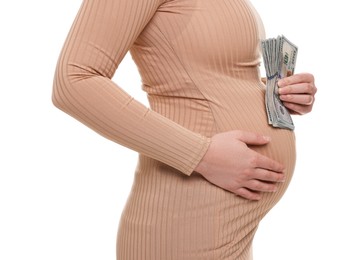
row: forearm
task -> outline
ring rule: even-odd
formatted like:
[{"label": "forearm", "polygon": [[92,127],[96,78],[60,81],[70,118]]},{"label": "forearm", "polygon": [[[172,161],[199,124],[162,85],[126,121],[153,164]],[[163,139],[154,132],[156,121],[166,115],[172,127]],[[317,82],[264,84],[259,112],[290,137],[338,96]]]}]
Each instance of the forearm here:
[{"label": "forearm", "polygon": [[101,76],[85,73],[81,76],[76,67],[76,73],[65,71],[59,67],[56,73],[53,95],[53,103],[59,108],[80,121],[103,136],[113,141],[145,155],[160,161],[173,167],[188,175],[192,172],[203,156],[209,145],[209,139],[185,128],[149,109],[131,97],[108,78]]}]

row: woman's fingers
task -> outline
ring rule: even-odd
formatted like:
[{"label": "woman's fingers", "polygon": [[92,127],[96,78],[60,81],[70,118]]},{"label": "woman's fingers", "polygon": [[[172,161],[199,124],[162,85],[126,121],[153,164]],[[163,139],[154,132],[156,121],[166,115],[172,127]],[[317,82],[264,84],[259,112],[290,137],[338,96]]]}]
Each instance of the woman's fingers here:
[{"label": "woman's fingers", "polygon": [[254,169],[258,168],[267,170],[279,173],[282,173],[284,170],[284,165],[276,161],[269,158],[258,153],[254,152],[255,153],[252,157],[252,161],[251,159],[252,166]]},{"label": "woman's fingers", "polygon": [[289,94],[287,95],[280,95],[280,99],[283,101],[291,103],[294,103],[302,105],[309,105],[313,104],[314,100],[314,98],[312,95],[302,94]]},{"label": "woman's fingers", "polygon": [[275,183],[283,182],[285,181],[285,177],[284,173],[280,172],[280,173],[264,169],[258,168],[253,172],[251,174],[251,178],[254,179],[267,182],[277,182]]},{"label": "woman's fingers", "polygon": [[283,87],[300,83],[310,82],[314,82],[314,77],[312,74],[308,73],[301,73],[293,75],[292,75],[279,80],[278,85],[279,87]]},{"label": "woman's fingers", "polygon": [[292,114],[296,114],[301,115],[311,112],[312,108],[312,105],[302,105],[294,103],[288,102],[283,102],[284,106],[291,111]]},{"label": "woman's fingers", "polygon": [[256,180],[249,180],[251,181],[247,182],[246,186],[249,190],[261,192],[276,192],[277,190],[277,185],[274,183],[269,183]]},{"label": "woman's fingers", "polygon": [[236,139],[241,141],[248,145],[262,145],[266,144],[270,141],[270,137],[255,133],[251,132],[241,131],[235,131],[234,133]]},{"label": "woman's fingers", "polygon": [[315,101],[315,95],[317,91],[314,80],[314,75],[307,73],[302,73],[294,75],[282,79],[278,81],[280,99],[282,100],[285,107],[289,109],[292,114],[305,114],[311,112],[313,105]]},{"label": "woman's fingers", "polygon": [[246,188],[240,188],[233,192],[237,195],[249,200],[256,200],[256,201],[261,199],[261,194],[259,192],[255,192],[250,190]]},{"label": "woman's fingers", "polygon": [[279,87],[279,95],[296,94],[308,94],[313,95],[316,93],[317,89],[312,82],[306,82],[304,83],[300,83],[289,85],[283,87]]}]

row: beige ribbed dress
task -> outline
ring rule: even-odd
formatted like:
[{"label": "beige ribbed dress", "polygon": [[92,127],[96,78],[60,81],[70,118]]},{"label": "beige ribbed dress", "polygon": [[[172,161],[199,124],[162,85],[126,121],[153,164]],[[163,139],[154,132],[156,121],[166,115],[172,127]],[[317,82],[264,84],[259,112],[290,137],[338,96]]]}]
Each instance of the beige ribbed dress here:
[{"label": "beige ribbed dress", "polygon": [[[291,178],[295,162],[295,142],[293,131],[273,128],[268,125],[264,102],[264,86],[260,80],[259,69],[260,60],[259,41],[265,36],[259,16],[248,0],[84,0],[66,41],[59,59],[54,82],[53,101],[56,106],[107,138],[136,151],[140,154],[132,190],[121,218],[117,243],[117,260],[192,260],[225,259],[244,260],[251,259],[251,244],[259,222],[282,196]],[[287,181],[279,186],[278,193],[265,193],[261,201],[249,201],[215,186],[193,171],[205,153],[214,134],[237,129],[255,132],[271,136],[272,140],[268,145],[251,148],[284,164],[287,170]],[[147,93],[151,109],[144,106],[131,97],[111,80],[122,59],[129,50],[139,70],[142,80],[142,87]],[[129,172],[121,172],[119,167],[119,174],[134,174]]]}]

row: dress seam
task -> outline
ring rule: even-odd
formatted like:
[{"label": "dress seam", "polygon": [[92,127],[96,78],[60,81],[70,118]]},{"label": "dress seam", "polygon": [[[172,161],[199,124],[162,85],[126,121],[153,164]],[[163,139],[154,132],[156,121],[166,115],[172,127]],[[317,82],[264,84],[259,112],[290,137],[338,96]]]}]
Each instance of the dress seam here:
[{"label": "dress seam", "polygon": [[198,91],[204,99],[205,103],[207,103],[209,110],[212,116],[214,127],[214,132],[217,133],[217,122],[212,110],[211,105],[207,98],[206,97],[199,88],[184,65],[184,64],[178,56],[174,48],[171,44],[169,40],[166,38],[165,34],[161,31],[159,27],[155,25],[155,26],[157,29],[161,34],[167,43],[169,47],[170,48],[177,59],[187,75]]}]

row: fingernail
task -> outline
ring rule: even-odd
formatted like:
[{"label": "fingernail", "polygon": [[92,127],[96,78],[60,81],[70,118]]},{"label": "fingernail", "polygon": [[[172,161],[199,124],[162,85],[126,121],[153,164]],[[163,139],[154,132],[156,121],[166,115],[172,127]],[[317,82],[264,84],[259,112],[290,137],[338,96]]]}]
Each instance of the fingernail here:
[{"label": "fingernail", "polygon": [[264,139],[269,142],[270,140],[271,142],[271,137],[267,136],[263,136]]},{"label": "fingernail", "polygon": [[287,94],[287,89],[284,87],[282,87],[278,89],[278,93],[281,95]]},{"label": "fingernail", "polygon": [[283,81],[281,80],[278,81],[278,85],[279,87],[283,86]]},{"label": "fingernail", "polygon": [[291,100],[291,95],[288,95],[280,94],[279,97],[282,101],[286,101]]}]

